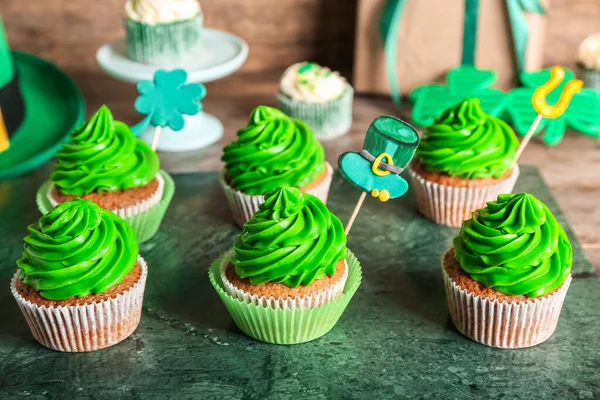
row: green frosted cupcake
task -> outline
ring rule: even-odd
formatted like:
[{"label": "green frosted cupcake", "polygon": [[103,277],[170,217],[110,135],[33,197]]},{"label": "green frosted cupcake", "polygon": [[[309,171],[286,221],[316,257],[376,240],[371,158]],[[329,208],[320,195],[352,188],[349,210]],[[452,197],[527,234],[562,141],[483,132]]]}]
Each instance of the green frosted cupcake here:
[{"label": "green frosted cupcake", "polygon": [[25,317],[34,337],[43,345],[55,350],[73,352],[98,350],[120,342],[130,335],[139,324],[147,272],[146,262],[138,254],[138,244],[132,228],[116,214],[101,208],[91,201],[75,199],[63,203],[28,227],[29,234],[24,240],[24,251],[17,263],[18,270],[11,281],[11,291]]},{"label": "green frosted cupcake", "polygon": [[301,120],[291,118],[279,110],[271,107],[258,106],[252,112],[246,126],[238,131],[236,140],[224,147],[222,159],[225,163],[225,168],[220,180],[228,201],[235,222],[240,225],[251,219],[264,199],[264,194],[281,186],[295,187],[306,193],[314,194],[326,204],[333,175],[333,168],[325,160],[325,152],[309,126]]},{"label": "green frosted cupcake", "polygon": [[473,340],[489,346],[505,348],[517,348],[528,347],[541,343],[550,337],[556,328],[562,305],[571,281],[572,259],[572,248],[565,232],[546,205],[531,194],[500,194],[495,201],[488,202],[487,206],[474,212],[473,217],[463,223],[460,232],[453,242],[454,247],[443,256],[442,265],[450,315],[458,330]]},{"label": "green frosted cupcake", "polygon": [[277,344],[291,344],[313,340],[327,333],[335,324],[343,312],[361,282],[361,270],[358,261],[346,248],[346,238],[340,220],[316,197],[293,188],[282,187],[266,194],[265,201],[251,220],[245,224],[243,230],[234,243],[233,250],[227,253],[211,266],[208,276],[239,328],[256,339]]},{"label": "green frosted cupcake", "polygon": [[203,18],[199,3],[195,0],[128,0],[125,6],[124,26],[126,31],[126,40],[128,56],[133,60],[141,63],[164,67],[171,67],[184,65],[185,61],[197,57],[198,47],[201,37]]},{"label": "green frosted cupcake", "polygon": [[163,171],[159,171],[159,159],[155,152],[145,143],[134,136],[127,125],[119,121],[115,121],[110,110],[103,105],[90,119],[86,124],[72,133],[70,139],[57,154],[57,160],[49,180],[38,190],[37,199],[38,207],[43,214],[48,213],[59,204],[75,198],[81,198],[90,200],[122,217],[132,225],[141,243],[155,234],[174,192],[173,180]]},{"label": "green frosted cupcake", "polygon": [[306,122],[314,131],[317,138],[325,140],[336,138],[349,132],[352,122],[352,105],[354,92],[352,88],[340,74],[329,69],[312,62],[302,62],[290,66],[285,72],[282,77],[279,91],[277,96],[279,108],[288,115]]},{"label": "green frosted cupcake", "polygon": [[493,201],[500,193],[511,193],[519,174],[519,166],[513,163],[519,142],[515,133],[505,122],[484,112],[478,98],[468,98],[449,108],[430,126],[426,128],[410,167],[410,172],[417,199],[418,210],[436,223],[459,228],[463,221],[469,219],[473,211],[486,205],[487,201]]}]

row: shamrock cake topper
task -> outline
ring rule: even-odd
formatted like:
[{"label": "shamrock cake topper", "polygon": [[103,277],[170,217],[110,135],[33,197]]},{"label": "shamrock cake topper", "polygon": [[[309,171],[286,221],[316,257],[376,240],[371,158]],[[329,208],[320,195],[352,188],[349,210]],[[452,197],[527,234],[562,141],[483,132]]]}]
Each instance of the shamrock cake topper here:
[{"label": "shamrock cake topper", "polygon": [[459,66],[449,71],[446,78],[448,84],[429,84],[415,88],[410,94],[410,99],[413,104],[411,119],[416,125],[425,126],[431,125],[444,111],[453,105],[458,103],[466,98],[475,97],[480,99],[481,106],[486,113],[495,116],[500,116],[505,108],[508,99],[505,93],[492,87],[497,78],[495,71],[478,69],[471,66]]},{"label": "shamrock cake topper", "polygon": [[399,175],[409,163],[414,155],[419,143],[419,137],[415,129],[407,123],[397,118],[390,116],[380,116],[373,121],[367,131],[362,150],[358,152],[348,152],[341,155],[338,160],[339,169],[342,176],[351,183],[363,191],[356,205],[352,215],[344,232],[348,234],[367,193],[383,202],[404,195],[408,189],[408,183]]},{"label": "shamrock cake topper", "polygon": [[145,115],[144,124],[150,124],[156,128],[152,144],[153,151],[157,146],[161,128],[167,126],[174,131],[178,131],[184,128],[185,122],[183,115],[194,115],[202,110],[201,100],[206,96],[206,90],[203,84],[197,83],[186,84],[187,74],[182,68],[170,71],[156,70],[152,81],[148,80],[140,81],[137,86],[140,95],[135,102],[135,107],[138,112]]},{"label": "shamrock cake topper", "polygon": [[554,105],[548,105],[547,99],[551,92],[557,88],[565,78],[565,73],[564,69],[558,66],[554,66],[550,71],[550,77],[547,82],[536,89],[531,98],[531,103],[537,114],[529,129],[518,148],[513,163],[515,164],[533,135],[544,118],[553,119],[559,118],[564,114],[568,107],[571,100],[576,93],[580,92],[583,86],[583,81],[575,79],[570,80],[560,88],[560,95]]},{"label": "shamrock cake topper", "polygon": [[[557,145],[562,139],[567,128],[573,129],[596,138],[600,138],[600,92],[590,88],[584,88],[574,94],[568,107],[562,115],[554,119],[543,118],[535,132],[537,133],[543,130],[542,139],[547,145]],[[522,73],[520,78],[523,83],[524,87],[514,89],[509,92],[506,110],[506,118],[520,135],[525,135],[534,121],[538,113],[533,107],[531,99],[535,91],[550,79],[553,69],[546,69],[539,71]],[[575,78],[575,74],[568,68],[564,68],[564,80],[545,97],[550,104],[557,102],[566,84]]]}]

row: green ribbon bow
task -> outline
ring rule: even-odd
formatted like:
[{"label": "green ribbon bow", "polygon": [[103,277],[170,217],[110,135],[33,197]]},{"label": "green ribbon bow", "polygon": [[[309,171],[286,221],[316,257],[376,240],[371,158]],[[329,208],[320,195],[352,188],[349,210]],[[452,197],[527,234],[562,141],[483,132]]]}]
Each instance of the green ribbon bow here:
[{"label": "green ribbon bow", "polygon": [[[407,0],[387,0],[379,21],[379,31],[384,44],[386,63],[386,72],[393,102],[399,107],[401,100],[397,69],[397,43],[399,26],[405,6]],[[519,74],[524,71],[526,50],[529,36],[529,28],[524,12],[534,12],[542,15],[546,13],[539,0],[506,0],[516,59]],[[479,9],[479,0],[465,0],[465,19],[463,33],[462,65],[474,65],[476,44],[477,24]]]}]

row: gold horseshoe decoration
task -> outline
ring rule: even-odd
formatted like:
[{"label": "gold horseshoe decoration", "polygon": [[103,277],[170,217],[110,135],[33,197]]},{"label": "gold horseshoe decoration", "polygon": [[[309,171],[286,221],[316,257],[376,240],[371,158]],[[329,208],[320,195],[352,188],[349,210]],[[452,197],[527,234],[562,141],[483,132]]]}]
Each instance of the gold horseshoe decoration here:
[{"label": "gold horseshoe decoration", "polygon": [[583,81],[575,79],[568,82],[565,86],[558,100],[554,106],[547,104],[546,99],[550,92],[556,88],[563,80],[565,76],[564,70],[558,66],[554,66],[550,71],[550,79],[535,91],[532,98],[532,103],[535,110],[544,117],[547,118],[554,119],[560,117],[566,110],[573,96],[580,91],[583,85]]},{"label": "gold horseshoe decoration", "polygon": [[372,166],[372,172],[376,175],[381,176],[385,176],[391,173],[389,172],[391,171],[385,171],[381,170],[378,168],[380,164],[384,157],[386,160],[387,164],[392,165],[393,165],[393,159],[391,155],[387,153],[382,153],[373,161]]}]

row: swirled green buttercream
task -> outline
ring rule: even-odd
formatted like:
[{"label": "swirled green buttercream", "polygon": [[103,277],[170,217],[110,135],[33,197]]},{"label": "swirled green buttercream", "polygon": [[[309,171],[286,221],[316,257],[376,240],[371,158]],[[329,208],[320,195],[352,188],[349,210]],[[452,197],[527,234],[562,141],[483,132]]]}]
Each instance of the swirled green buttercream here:
[{"label": "swirled green buttercream", "polygon": [[301,284],[308,285],[326,275],[334,276],[337,261],[344,258],[346,254],[346,238],[340,220],[327,209],[323,202],[316,197],[302,192],[295,188],[282,187],[266,194],[264,203],[259,206],[259,210],[250,221],[244,224],[243,230],[234,243],[235,256],[231,259],[237,274],[242,278],[249,278],[251,284],[258,284],[266,282],[278,282],[291,287],[297,287]]},{"label": "swirled green buttercream", "polygon": [[127,125],[119,121],[114,120],[111,112],[106,106],[102,106],[90,119],[84,126],[74,131],[69,140],[57,154],[57,161],[51,175],[51,179],[61,192],[68,195],[83,196],[92,192],[109,192],[128,189],[145,185],[155,178],[159,168],[159,159],[155,152],[145,143],[134,136]]},{"label": "swirled green buttercream", "polygon": [[281,186],[290,186],[300,188],[308,184],[325,170],[325,157],[323,148],[316,138],[311,128],[305,123],[299,120],[290,118],[282,112],[274,108],[263,106],[259,106],[251,113],[248,125],[237,132],[237,140],[226,146],[222,156],[231,186],[245,193],[252,195],[260,195]]},{"label": "swirled green buttercream", "polygon": [[571,272],[572,260],[572,249],[565,232],[546,205],[529,193],[499,195],[497,201],[488,203],[487,207],[473,212],[473,218],[464,222],[458,236],[454,239],[455,257],[463,270],[469,274],[472,279],[498,291],[510,295],[526,295],[530,297],[541,296],[561,286]]},{"label": "swirled green buttercream", "polygon": [[37,290],[43,298],[53,300],[63,300],[75,296],[81,297],[106,291],[123,280],[136,263],[138,252],[138,245],[134,231],[124,220],[112,212],[102,209],[90,200],[75,199],[60,204],[52,211],[41,218],[37,224],[33,224],[28,227],[29,235],[25,239],[24,251],[22,257],[17,263],[22,281]]},{"label": "swirled green buttercream", "polygon": [[510,127],[503,121],[487,114],[480,107],[479,99],[470,98],[446,110],[437,121],[426,129],[416,153],[417,159],[427,171],[443,173],[465,179],[471,179],[491,177],[498,178],[502,177],[512,166],[518,144],[518,139]]}]

